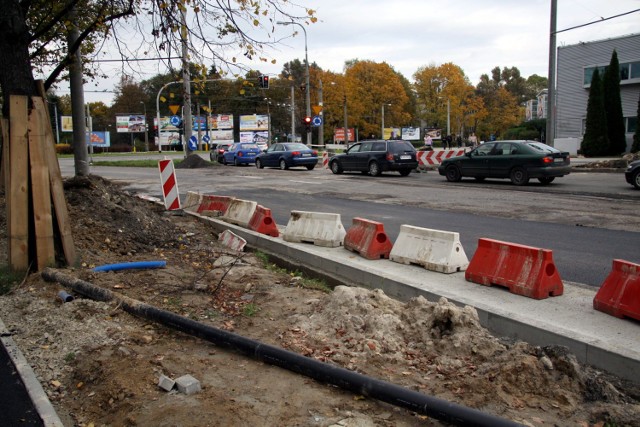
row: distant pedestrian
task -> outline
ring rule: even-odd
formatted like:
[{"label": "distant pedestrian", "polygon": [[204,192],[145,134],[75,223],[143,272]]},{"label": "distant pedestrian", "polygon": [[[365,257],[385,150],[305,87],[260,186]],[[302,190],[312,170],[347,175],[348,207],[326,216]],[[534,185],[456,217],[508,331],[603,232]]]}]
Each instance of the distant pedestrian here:
[{"label": "distant pedestrian", "polygon": [[433,147],[433,141],[430,135],[428,133],[424,138],[425,146],[429,152],[430,151],[431,151]]},{"label": "distant pedestrian", "polygon": [[476,147],[478,142],[477,137],[474,132],[469,137],[469,141],[471,144],[474,149]]},{"label": "distant pedestrian", "polygon": [[462,147],[462,138],[459,134],[456,138],[457,147],[460,148]]}]

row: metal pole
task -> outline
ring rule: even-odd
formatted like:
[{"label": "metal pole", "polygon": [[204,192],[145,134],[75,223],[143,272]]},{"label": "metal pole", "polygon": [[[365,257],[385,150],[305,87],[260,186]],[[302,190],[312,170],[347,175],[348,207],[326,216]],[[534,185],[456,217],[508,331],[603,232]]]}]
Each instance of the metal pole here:
[{"label": "metal pole", "polygon": [[321,145],[325,145],[324,138],[324,129],[323,106],[323,91],[322,80],[319,80],[319,84],[318,95],[320,110],[319,115],[321,119],[321,124],[318,129],[318,144]]},{"label": "metal pole", "polygon": [[56,143],[58,144],[60,143],[59,130],[59,123],[57,109],[57,103],[54,103],[54,112],[56,128]]},{"label": "metal pole", "polygon": [[346,92],[345,90],[344,97],[344,136],[345,148],[349,147],[348,146],[349,140],[349,136],[347,118],[347,99]]},{"label": "metal pole", "polygon": [[181,11],[181,31],[183,79],[183,97],[184,101],[183,118],[184,148],[186,157],[191,153],[188,142],[192,135],[191,95],[190,80],[188,57],[187,34],[188,30],[186,24],[186,11]]},{"label": "metal pole", "polygon": [[295,107],[295,93],[293,85],[291,87],[291,142],[295,142]]},{"label": "metal pole", "polygon": [[451,99],[447,98],[447,135],[450,135],[450,100]]},{"label": "metal pole", "polygon": [[384,130],[385,126],[384,121],[384,115],[385,105],[383,102],[381,109],[381,119],[382,117],[381,124],[381,139],[385,140],[384,139]]},{"label": "metal pole", "polygon": [[143,100],[139,102],[143,105],[144,115],[145,137],[145,151],[148,152],[149,150],[148,131],[147,113],[146,109],[146,105]]},{"label": "metal pole", "polygon": [[553,146],[555,137],[555,123],[556,119],[555,100],[556,70],[556,31],[557,9],[557,0],[551,0],[550,34],[549,53],[549,67],[548,71],[549,77],[548,81],[547,108],[546,134],[545,139],[546,144]]}]

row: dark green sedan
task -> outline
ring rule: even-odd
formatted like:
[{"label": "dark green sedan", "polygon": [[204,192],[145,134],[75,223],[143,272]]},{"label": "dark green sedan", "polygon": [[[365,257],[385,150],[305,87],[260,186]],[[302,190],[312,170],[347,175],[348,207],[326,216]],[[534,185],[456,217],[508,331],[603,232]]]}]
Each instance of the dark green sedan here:
[{"label": "dark green sedan", "polygon": [[479,181],[489,178],[509,178],[514,185],[526,185],[531,178],[537,178],[541,184],[549,184],[557,177],[561,177],[569,174],[571,170],[569,153],[560,151],[548,145],[535,141],[497,141],[484,143],[475,149],[463,155],[443,160],[438,169],[440,175],[445,176],[449,182],[458,182],[464,177],[472,177]]}]

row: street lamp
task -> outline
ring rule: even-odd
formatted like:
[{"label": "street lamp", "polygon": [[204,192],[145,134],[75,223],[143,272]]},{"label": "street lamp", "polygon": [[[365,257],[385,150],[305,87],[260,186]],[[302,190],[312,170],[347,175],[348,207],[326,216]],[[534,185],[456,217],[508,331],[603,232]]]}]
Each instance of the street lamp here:
[{"label": "street lamp", "polygon": [[[447,134],[445,135],[450,135],[450,100],[447,96]],[[440,97],[437,97],[441,99],[445,97],[439,96]]]},{"label": "street lamp", "polygon": [[144,116],[145,136],[145,151],[147,152],[149,151],[148,132],[147,114],[146,111],[146,104],[142,101],[140,101],[140,104],[142,104],[144,109]]},{"label": "street lamp", "polygon": [[385,105],[389,106],[393,105],[389,103],[383,103],[381,107],[381,119],[382,117],[381,124],[381,139],[385,140],[384,139],[385,119]]},{"label": "street lamp", "polygon": [[[304,33],[305,39],[305,66],[306,70],[305,81],[306,110],[306,116],[311,117],[310,96],[310,81],[308,56],[307,43],[307,33],[305,27],[301,24],[297,22],[289,21],[278,21],[277,24],[280,25],[297,25],[301,27]],[[307,145],[311,146],[311,134],[309,130],[307,133]]]}]

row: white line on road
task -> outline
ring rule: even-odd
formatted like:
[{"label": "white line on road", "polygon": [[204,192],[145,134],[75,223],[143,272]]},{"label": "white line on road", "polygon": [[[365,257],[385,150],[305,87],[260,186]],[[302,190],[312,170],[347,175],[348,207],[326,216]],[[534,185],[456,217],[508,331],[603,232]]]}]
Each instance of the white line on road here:
[{"label": "white line on road", "polygon": [[291,182],[307,184],[321,184],[318,182],[312,182],[296,180],[290,180]]}]

